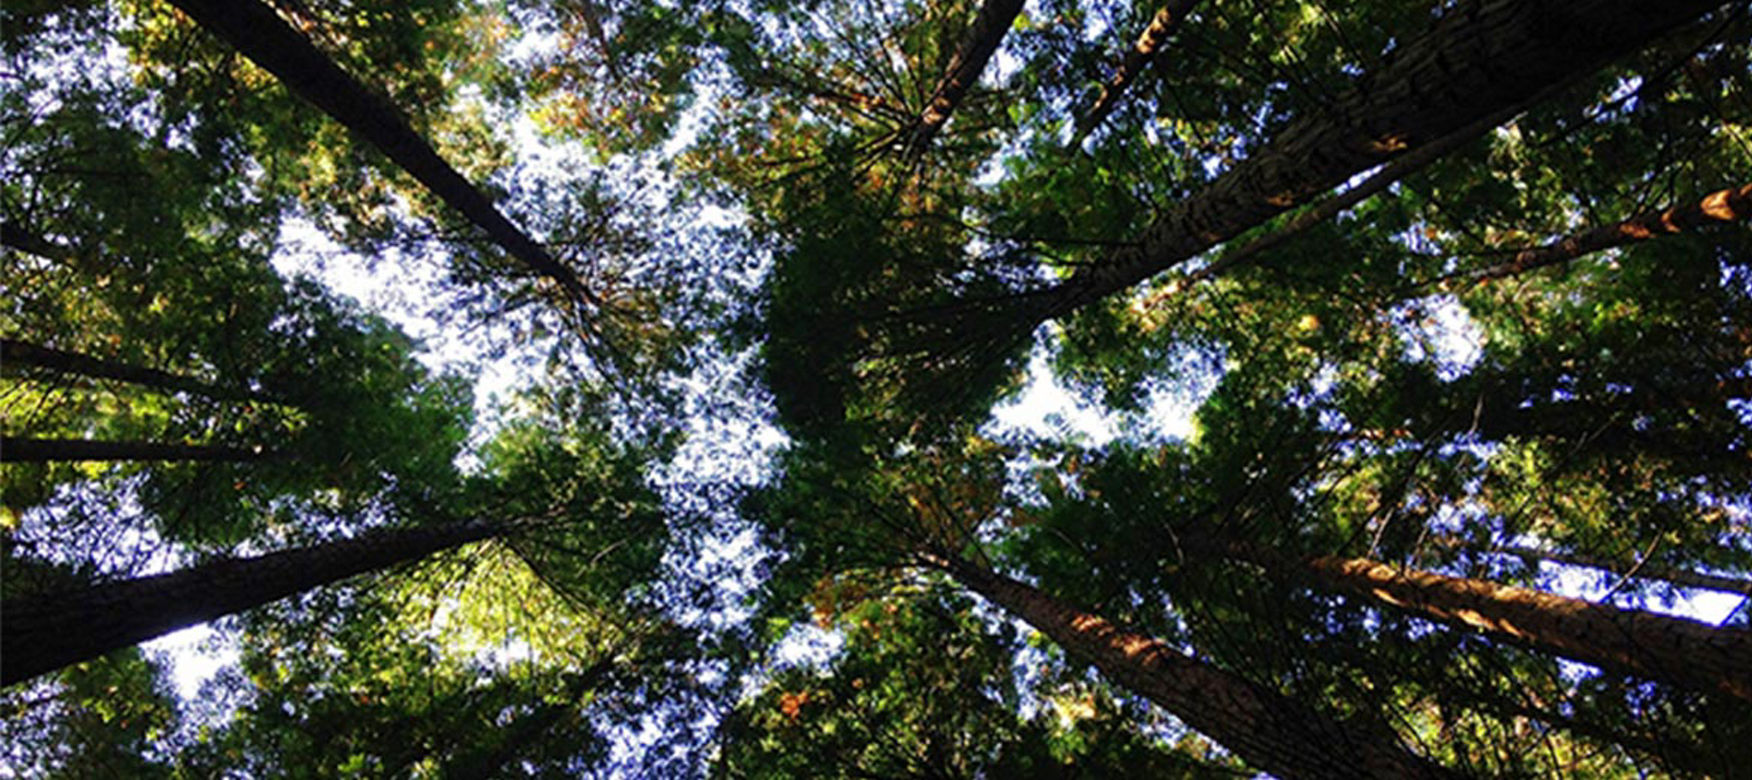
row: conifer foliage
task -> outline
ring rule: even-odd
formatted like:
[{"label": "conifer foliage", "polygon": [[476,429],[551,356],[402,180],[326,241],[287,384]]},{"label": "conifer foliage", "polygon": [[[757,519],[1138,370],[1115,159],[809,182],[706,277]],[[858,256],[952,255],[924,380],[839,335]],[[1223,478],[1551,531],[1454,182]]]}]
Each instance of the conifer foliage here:
[{"label": "conifer foliage", "polygon": [[[914,0],[871,2],[84,0],[8,3],[0,19],[0,767],[31,777],[1429,777],[1731,777],[1752,763],[1752,139],[1752,9],[1724,1]],[[160,638],[202,624],[219,671],[192,679],[194,650],[158,651]]]}]

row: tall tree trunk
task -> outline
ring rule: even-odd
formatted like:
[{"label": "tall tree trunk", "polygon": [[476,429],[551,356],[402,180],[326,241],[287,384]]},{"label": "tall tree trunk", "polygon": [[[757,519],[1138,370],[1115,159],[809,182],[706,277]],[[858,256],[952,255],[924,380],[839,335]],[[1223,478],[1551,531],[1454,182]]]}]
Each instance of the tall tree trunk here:
[{"label": "tall tree trunk", "polygon": [[948,67],[922,112],[901,137],[908,154],[920,154],[932,141],[977,81],[1023,7],[1025,0],[985,0],[981,5],[977,17],[953,56]]},{"label": "tall tree trunk", "polygon": [[1291,123],[1268,144],[1189,198],[1174,203],[1135,242],[1076,272],[1033,314],[1040,319],[1056,317],[1141,282],[1329,190],[1364,171],[1418,149],[1488,115],[1522,104],[1556,86],[1568,83],[1723,5],[1719,0],[1683,0],[1654,4],[1630,0],[1578,0],[1558,4],[1541,0],[1469,0],[1446,10],[1428,31],[1397,48],[1376,71],[1361,78],[1358,87],[1320,111]]},{"label": "tall tree trunk", "polygon": [[572,271],[561,264],[499,211],[490,199],[441,158],[395,106],[357,80],[278,16],[274,9],[259,0],[169,0],[193,20],[281,81],[288,89],[353,131],[486,233],[499,246],[539,274],[553,280],[578,300],[594,303],[596,299]]},{"label": "tall tree trunk", "polygon": [[97,379],[114,380],[174,393],[183,392],[221,400],[250,401],[265,403],[280,403],[275,397],[241,388],[227,387],[156,369],[52,348],[12,339],[0,338],[0,362],[8,366],[25,366]]},{"label": "tall tree trunk", "polygon": [[1289,778],[1433,778],[1454,776],[1450,772],[1411,753],[1395,737],[1327,718],[1280,694],[1258,687],[1235,675],[1178,652],[1166,644],[1059,601],[1030,586],[964,561],[954,560],[939,563],[955,580],[1046,634],[1071,655],[1097,667],[1108,680],[1148,698],[1259,769]]},{"label": "tall tree trunk", "polygon": [[1649,563],[1628,563],[1612,558],[1584,554],[1542,550],[1537,548],[1511,545],[1490,550],[1498,553],[1598,569],[1623,576],[1656,579],[1682,586],[1713,590],[1733,594],[1752,596],[1752,579],[1715,575]]},{"label": "tall tree trunk", "polygon": [[1702,426],[1688,428],[1663,425],[1640,427],[1635,424],[1638,412],[1656,412],[1692,398],[1708,401],[1708,386],[1669,392],[1641,391],[1615,396],[1557,401],[1542,401],[1523,407],[1512,401],[1475,403],[1472,409],[1448,409],[1445,417],[1428,422],[1430,432],[1465,431],[1487,440],[1500,441],[1515,438],[1560,441],[1576,452],[1617,454],[1631,452],[1661,458],[1701,473],[1742,474],[1752,470],[1752,458],[1746,447]]},{"label": "tall tree trunk", "polygon": [[1752,701],[1752,629],[1715,627],[1695,620],[1611,606],[1530,589],[1397,567],[1370,560],[1325,556],[1297,559],[1250,545],[1231,543],[1222,548],[1222,554],[1285,576],[1298,576],[1320,586],[1446,624],[1477,631],[1588,664],[1693,689],[1717,691]]},{"label": "tall tree trunk", "polygon": [[1526,106],[1518,104],[1499,111],[1394,159],[1357,184],[1301,211],[1277,227],[1223,254],[1202,268],[1188,274],[1175,285],[1152,297],[1146,305],[1155,305],[1163,299],[1204,280],[1217,277],[1254,261],[1260,256],[1314,227],[1332,219],[1345,210],[1356,206],[1471,141],[1523,111]]},{"label": "tall tree trunk", "polygon": [[356,538],[247,558],[221,559],[171,573],[107,583],[41,597],[9,599],[0,604],[0,685],[8,685],[187,627],[272,602],[318,586],[425,557],[439,551],[498,536],[510,529],[508,525],[476,522],[437,527],[371,531]]},{"label": "tall tree trunk", "polygon": [[1113,76],[1103,87],[1095,103],[1076,127],[1070,146],[1077,147],[1087,135],[1100,125],[1115,108],[1128,88],[1144,70],[1197,4],[1198,0],[1169,0],[1155,15],[1143,33],[1124,57]]},{"label": "tall tree trunk", "polygon": [[279,452],[265,449],[136,441],[105,441],[70,439],[41,439],[0,436],[0,463],[45,462],[86,462],[101,461],[124,462],[178,461],[227,462],[256,462],[279,459],[284,456]]},{"label": "tall tree trunk", "polygon": [[1752,184],[1723,189],[1709,194],[1695,202],[1644,213],[1617,223],[1600,226],[1546,245],[1515,252],[1509,260],[1482,268],[1461,272],[1452,277],[1475,283],[1508,277],[1533,269],[1565,263],[1596,252],[1702,228],[1752,219]]}]

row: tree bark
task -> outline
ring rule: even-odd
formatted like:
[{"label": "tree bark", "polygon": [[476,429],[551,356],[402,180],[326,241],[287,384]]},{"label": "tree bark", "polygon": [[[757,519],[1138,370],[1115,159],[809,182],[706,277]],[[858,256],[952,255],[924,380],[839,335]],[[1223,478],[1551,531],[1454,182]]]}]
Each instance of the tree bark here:
[{"label": "tree bark", "polygon": [[579,300],[594,303],[596,299],[572,271],[564,266],[499,211],[492,201],[439,156],[396,107],[351,76],[260,0],[169,0],[198,24],[280,80],[289,90],[353,131],[486,233],[501,248],[539,274],[550,279]]},{"label": "tree bark", "polygon": [[194,625],[265,604],[322,585],[419,559],[440,551],[504,534],[510,525],[490,523],[462,523],[448,526],[372,531],[355,538],[247,558],[220,559],[175,572],[108,583],[36,598],[7,599],[0,607],[0,685],[9,685]]},{"label": "tree bark", "polygon": [[1151,297],[1146,305],[1152,306],[1180,291],[1207,279],[1214,278],[1256,260],[1258,256],[1283,244],[1312,228],[1331,220],[1343,211],[1358,205],[1476,138],[1522,111],[1524,105],[1515,105],[1486,117],[1392,160],[1363,181],[1304,210],[1278,227],[1227,252],[1204,267],[1190,273],[1165,290]]},{"label": "tree bark", "polygon": [[1508,261],[1447,277],[1478,283],[1513,276],[1529,270],[1565,263],[1599,251],[1642,242],[1663,236],[1752,219],[1752,184],[1715,191],[1694,202],[1663,210],[1644,213],[1623,221],[1597,227],[1543,246],[1525,249],[1515,253]]},{"label": "tree bark", "polygon": [[249,401],[264,403],[281,403],[271,396],[241,388],[227,387],[160,370],[47,347],[12,339],[0,338],[0,362],[12,366],[21,365],[96,379],[114,380],[174,393],[184,392],[220,400]]},{"label": "tree bark", "polygon": [[902,136],[905,149],[910,154],[919,154],[930,144],[977,81],[1023,7],[1025,0],[984,0],[975,20],[951,60],[945,74],[934,90],[924,109]]},{"label": "tree bark", "polygon": [[1267,571],[1297,576],[1323,587],[1449,625],[1480,632],[1591,665],[1698,690],[1717,691],[1752,701],[1752,629],[1714,627],[1696,620],[1610,606],[1536,590],[1397,567],[1370,560],[1324,556],[1296,559],[1250,545],[1232,542],[1221,549],[1226,557],[1259,565]]},{"label": "tree bark", "polygon": [[1174,650],[1171,646],[1059,601],[1023,583],[957,559],[939,564],[958,581],[1053,639],[1072,656],[1097,667],[1108,680],[1148,698],[1259,769],[1288,778],[1438,778],[1456,775],[1410,752],[1395,737],[1327,718],[1280,694],[1261,688],[1235,675]]},{"label": "tree bark", "polygon": [[1103,87],[1095,103],[1077,126],[1070,144],[1073,148],[1079,146],[1084,138],[1104,121],[1114,109],[1128,88],[1145,69],[1197,4],[1198,0],[1169,0],[1155,15],[1143,33],[1124,57],[1112,77]]},{"label": "tree bark", "polygon": [[1535,0],[1469,0],[1445,11],[1429,30],[1395,50],[1377,71],[1360,79],[1358,87],[1323,110],[1293,122],[1265,146],[1192,196],[1171,206],[1133,243],[1082,269],[1059,286],[1034,313],[1039,320],[1060,316],[1101,298],[1126,289],[1344,183],[1350,177],[1418,149],[1481,118],[1528,101],[1555,86],[1565,84],[1722,5],[1718,0],[1684,0],[1655,4],[1626,0],[1580,0],[1560,4]]},{"label": "tree bark", "polygon": [[181,461],[220,462],[257,462],[277,459],[283,456],[277,451],[263,449],[137,441],[103,441],[72,439],[41,439],[0,436],[0,463],[49,462],[88,462],[99,461],[124,462]]}]

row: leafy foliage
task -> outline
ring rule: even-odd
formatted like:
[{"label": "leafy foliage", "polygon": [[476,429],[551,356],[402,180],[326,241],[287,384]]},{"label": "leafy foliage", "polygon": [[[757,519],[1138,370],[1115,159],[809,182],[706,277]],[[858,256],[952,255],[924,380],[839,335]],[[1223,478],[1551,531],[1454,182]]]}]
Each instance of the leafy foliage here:
[{"label": "leafy foliage", "polygon": [[[7,440],[173,443],[229,453],[216,461],[12,462],[0,466],[0,547],[7,600],[398,526],[498,522],[499,538],[251,610],[219,626],[239,656],[194,703],[172,694],[156,655],[128,649],[7,692],[7,765],[57,776],[570,776],[622,773],[740,776],[1245,776],[1252,768],[1147,698],[1177,667],[1160,657],[1098,664],[1064,638],[1118,624],[1303,717],[1373,735],[1463,775],[1722,776],[1747,763],[1744,700],[1656,675],[1590,668],[1492,630],[1331,586],[1306,568],[1324,555],[1566,594],[1636,613],[1709,610],[1710,600],[1659,572],[1749,577],[1752,251],[1744,189],[1752,178],[1752,16],[1741,5],[1333,2],[1213,0],[1195,3],[1110,116],[1086,136],[1077,127],[1156,4],[1029,2],[928,144],[915,134],[985,4],[960,0],[717,3],[274,0],[264,6],[387,106],[586,295],[481,232],[443,196],[168,3],[10,3],[2,12],[0,338],[174,379],[127,381],[9,359],[0,387]],[[404,316],[340,295],[314,244],[396,277]],[[1057,385],[1112,424],[1016,428],[1013,402]],[[1024,584],[1046,604],[1029,625],[970,595],[959,561]],[[1743,595],[1696,627],[1743,659],[1751,616]],[[476,405],[469,387],[509,361],[516,387]],[[1477,84],[1447,115],[1429,116],[1454,84]],[[1611,249],[1590,251],[1576,238],[1616,230]],[[1513,26],[1598,11],[1572,26]],[[1612,58],[1570,39],[1616,42]],[[829,652],[797,664],[811,638]],[[1548,64],[1553,84],[1521,83]]]}]

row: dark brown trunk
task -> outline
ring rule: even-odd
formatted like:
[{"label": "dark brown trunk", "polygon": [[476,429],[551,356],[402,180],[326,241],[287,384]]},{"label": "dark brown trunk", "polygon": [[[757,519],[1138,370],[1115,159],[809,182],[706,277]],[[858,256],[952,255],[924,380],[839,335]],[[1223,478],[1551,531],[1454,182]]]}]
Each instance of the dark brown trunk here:
[{"label": "dark brown trunk", "polygon": [[1166,643],[1135,632],[1057,600],[1028,585],[960,560],[941,564],[957,581],[1050,637],[1070,655],[1096,667],[1109,681],[1146,697],[1259,769],[1289,778],[1451,778],[1452,773],[1410,752],[1394,737],[1325,717],[1278,693],[1261,688],[1233,674],[1176,651]]},{"label": "dark brown trunk", "polygon": [[923,110],[911,126],[903,134],[902,139],[908,154],[918,154],[927,148],[977,81],[1023,7],[1025,0],[984,0],[975,20],[952,58],[946,71]]},{"label": "dark brown trunk", "polygon": [[1151,298],[1148,305],[1154,305],[1164,298],[1204,280],[1216,277],[1252,262],[1266,252],[1358,205],[1490,130],[1523,110],[1523,106],[1517,105],[1496,113],[1397,158],[1358,184],[1300,212],[1277,228],[1227,252],[1206,266],[1188,274],[1177,284]]},{"label": "dark brown trunk", "polygon": [[1709,388],[1698,388],[1695,395],[1684,391],[1662,394],[1644,392],[1597,400],[1576,400],[1544,402],[1524,407],[1501,403],[1476,405],[1470,412],[1455,410],[1446,424],[1438,419],[1433,430],[1459,428],[1487,440],[1500,441],[1512,438],[1558,440],[1580,452],[1617,454],[1636,453],[1661,458],[1687,467],[1722,473],[1742,473],[1752,468],[1752,458],[1743,447],[1702,430],[1658,424],[1643,429],[1634,424],[1638,411],[1660,411],[1648,404],[1670,405],[1689,396],[1703,400]]},{"label": "dark brown trunk", "polygon": [[1516,252],[1508,261],[1459,274],[1456,278],[1476,283],[1513,276],[1529,270],[1565,263],[1599,251],[1634,244],[1664,236],[1752,219],[1752,184],[1715,191],[1693,203],[1658,211],[1644,213],[1623,221],[1595,228],[1546,245]]},{"label": "dark brown trunk", "polygon": [[370,531],[356,538],[248,558],[221,559],[171,573],[101,584],[42,597],[9,599],[0,605],[0,685],[9,685],[187,627],[272,602],[318,586],[425,557],[439,551],[503,534],[509,526],[486,523],[467,523],[438,527]]},{"label": "dark brown trunk", "polygon": [[580,301],[596,301],[578,278],[498,210],[491,200],[445,161],[393,105],[358,81],[278,16],[270,6],[258,0],[170,0],[174,5],[207,30],[273,75],[293,93],[312,104],[357,134],[482,230],[504,250],[541,275],[551,279]]},{"label": "dark brown trunk", "polygon": [[0,363],[9,369],[16,366],[24,366],[96,379],[114,380],[174,393],[183,392],[221,400],[250,401],[265,403],[279,403],[270,396],[241,388],[225,387],[169,372],[47,347],[11,339],[0,339]]},{"label": "dark brown trunk", "polygon": [[1257,564],[1270,573],[1300,577],[1320,586],[1456,627],[1473,630],[1595,666],[1698,690],[1717,691],[1752,701],[1752,629],[1714,627],[1696,620],[1610,606],[1530,589],[1403,568],[1369,560],[1325,556],[1297,559],[1235,542],[1222,549],[1228,557]]},{"label": "dark brown trunk", "polygon": [[1118,104],[1128,88],[1146,68],[1196,5],[1199,0],[1170,0],[1156,14],[1137,41],[1124,57],[1111,79],[1104,85],[1094,105],[1078,124],[1069,146],[1077,147],[1086,136],[1102,123]]},{"label": "dark brown trunk", "polygon": [[1446,10],[1427,32],[1404,43],[1354,89],[1319,112],[1289,124],[1273,141],[1192,196],[1172,206],[1134,242],[1070,277],[1035,315],[1043,319],[1063,315],[1090,302],[1124,290],[1342,184],[1350,177],[1419,149],[1489,115],[1523,104],[1557,85],[1566,84],[1721,6],[1719,0],[1683,0],[1654,4],[1625,0],[1580,0],[1560,4],[1535,0],[1472,0]]},{"label": "dark brown trunk", "polygon": [[105,441],[62,439],[40,439],[0,436],[0,463],[49,462],[90,462],[99,461],[124,462],[181,461],[221,462],[257,462],[282,458],[279,452],[264,449],[135,441]]}]

